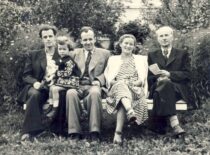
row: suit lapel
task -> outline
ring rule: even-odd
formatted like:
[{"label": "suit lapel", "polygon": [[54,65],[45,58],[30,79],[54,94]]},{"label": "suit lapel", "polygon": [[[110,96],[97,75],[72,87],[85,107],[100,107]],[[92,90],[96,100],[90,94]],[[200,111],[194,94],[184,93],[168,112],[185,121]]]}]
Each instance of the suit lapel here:
[{"label": "suit lapel", "polygon": [[100,53],[101,52],[97,52],[96,48],[92,54],[89,66],[89,71],[88,69],[89,73],[93,70],[96,65],[98,61],[98,59],[100,56],[99,57]]},{"label": "suit lapel", "polygon": [[173,62],[176,58],[176,52],[174,48],[172,48],[171,52],[167,61],[166,66],[167,66]]},{"label": "suit lapel", "polygon": [[57,62],[60,58],[60,55],[58,53],[58,49],[56,48],[52,58],[54,60]]},{"label": "suit lapel", "polygon": [[76,53],[75,59],[75,63],[76,61],[78,66],[81,70],[81,75],[83,75],[85,70],[85,55],[83,51],[83,49],[79,49],[78,53]]},{"label": "suit lapel", "polygon": [[45,73],[46,70],[47,62],[46,58],[46,54],[43,48],[40,53],[40,57],[39,55],[41,67]]},{"label": "suit lapel", "polygon": [[161,50],[159,50],[159,52],[158,50],[156,54],[157,62],[160,66],[159,67],[161,66],[164,67],[165,67],[166,63],[165,65],[165,59],[163,55]]}]

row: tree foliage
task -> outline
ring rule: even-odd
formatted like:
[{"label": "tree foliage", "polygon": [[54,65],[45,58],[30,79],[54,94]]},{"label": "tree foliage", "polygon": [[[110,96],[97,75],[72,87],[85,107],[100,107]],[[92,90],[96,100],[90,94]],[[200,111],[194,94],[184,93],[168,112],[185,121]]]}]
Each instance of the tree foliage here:
[{"label": "tree foliage", "polygon": [[143,44],[144,41],[148,36],[150,32],[150,30],[147,24],[142,24],[140,20],[134,20],[136,21],[131,21],[128,23],[121,24],[117,33],[118,39],[121,35],[126,34],[131,34],[135,36],[137,40],[137,42],[139,42]]},{"label": "tree foliage", "polygon": [[210,35],[205,35],[205,36],[201,38],[198,42],[197,46],[193,53],[192,58],[192,63],[193,77],[194,87],[196,92],[202,100],[205,100],[209,98],[210,96]]},{"label": "tree foliage", "polygon": [[116,0],[110,0],[108,3],[107,0],[70,0],[72,1],[66,0],[31,0],[33,1],[27,0],[19,0],[15,2],[19,5],[31,8],[22,16],[22,20],[26,23],[30,24],[34,24],[51,23],[55,25],[59,28],[67,28],[72,36],[77,39],[79,31],[82,26],[90,26],[94,28],[98,34],[98,35],[105,34],[112,36],[115,34],[115,24],[118,20],[123,10],[122,3]]},{"label": "tree foliage", "polygon": [[11,3],[7,1],[0,1],[0,48],[3,48],[1,47],[6,46],[10,43],[11,39],[15,36],[15,31],[17,27],[16,27],[18,23],[20,23],[21,10],[18,6],[13,3]]},{"label": "tree foliage", "polygon": [[210,7],[209,0],[162,0],[163,6],[156,15],[154,22],[157,24],[169,25],[179,30],[183,30],[184,33],[188,30],[192,30],[192,29],[204,27],[204,28],[208,27],[209,23],[209,11]]}]

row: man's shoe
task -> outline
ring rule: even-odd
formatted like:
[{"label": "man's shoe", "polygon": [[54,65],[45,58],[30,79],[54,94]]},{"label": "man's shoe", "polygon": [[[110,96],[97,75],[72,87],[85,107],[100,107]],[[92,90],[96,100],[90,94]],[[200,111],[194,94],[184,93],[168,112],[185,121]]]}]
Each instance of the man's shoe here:
[{"label": "man's shoe", "polygon": [[176,125],[177,126],[173,127],[173,130],[174,136],[179,137],[181,135],[185,134],[184,128],[183,130],[180,126],[181,125]]},{"label": "man's shoe", "polygon": [[72,140],[80,140],[81,138],[81,134],[77,133],[71,133],[73,134],[69,134],[68,137]]},{"label": "man's shoe", "polygon": [[54,119],[56,116],[58,110],[57,106],[55,109],[53,106],[53,108],[46,116],[52,120],[54,120]]},{"label": "man's shoe", "polygon": [[161,127],[149,127],[148,129],[157,134],[161,135],[165,135],[166,133],[166,129]]},{"label": "man's shoe", "polygon": [[91,132],[90,135],[91,133],[90,137],[91,135],[90,139],[91,137],[91,143],[95,144],[100,143],[100,136],[99,132]]}]

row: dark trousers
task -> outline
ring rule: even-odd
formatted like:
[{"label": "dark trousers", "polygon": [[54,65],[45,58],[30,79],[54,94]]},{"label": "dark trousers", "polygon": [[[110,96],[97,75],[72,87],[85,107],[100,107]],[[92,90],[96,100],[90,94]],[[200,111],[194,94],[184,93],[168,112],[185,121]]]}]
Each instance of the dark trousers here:
[{"label": "dark trousers", "polygon": [[68,133],[65,131],[66,127],[66,91],[68,90],[61,90],[59,93],[59,106],[58,111],[56,115],[55,120],[52,122],[51,127],[51,131],[59,135],[65,135]]},{"label": "dark trousers", "polygon": [[45,89],[37,90],[32,87],[31,87],[28,92],[27,99],[25,103],[26,103],[26,107],[25,116],[23,124],[23,133],[26,133],[35,134],[45,129],[42,123],[42,105],[44,104],[48,97],[49,93],[47,89]]},{"label": "dark trousers", "polygon": [[153,129],[160,133],[165,133],[165,131],[167,124],[167,119],[169,116],[176,115],[176,101],[180,99],[180,97],[173,83],[169,80],[164,80],[157,82],[154,86],[152,91],[151,94],[150,94],[153,99],[153,105],[154,103],[153,109],[151,113],[151,118],[150,122]]},{"label": "dark trousers", "polygon": [[158,82],[152,96],[154,104],[153,111],[152,109],[152,114],[155,116],[171,116],[176,114],[176,101],[178,100],[177,95],[177,93],[173,84],[170,80],[163,80]]}]

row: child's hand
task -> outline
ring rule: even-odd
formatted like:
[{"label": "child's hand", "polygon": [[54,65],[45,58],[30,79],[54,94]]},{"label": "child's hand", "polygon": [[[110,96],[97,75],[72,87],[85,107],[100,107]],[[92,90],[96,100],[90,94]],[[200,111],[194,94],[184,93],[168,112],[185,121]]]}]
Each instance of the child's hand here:
[{"label": "child's hand", "polygon": [[92,85],[96,86],[100,86],[100,82],[96,80],[94,80],[93,82],[92,80]]}]

